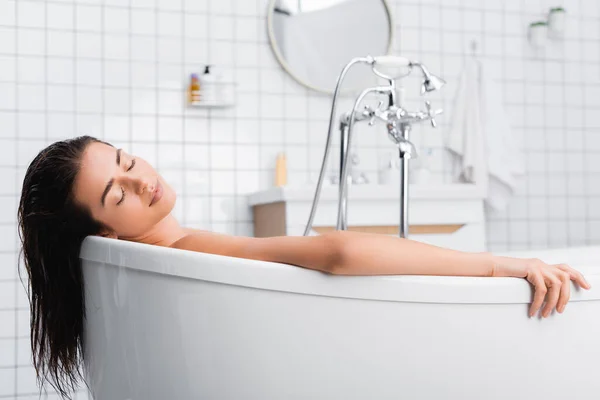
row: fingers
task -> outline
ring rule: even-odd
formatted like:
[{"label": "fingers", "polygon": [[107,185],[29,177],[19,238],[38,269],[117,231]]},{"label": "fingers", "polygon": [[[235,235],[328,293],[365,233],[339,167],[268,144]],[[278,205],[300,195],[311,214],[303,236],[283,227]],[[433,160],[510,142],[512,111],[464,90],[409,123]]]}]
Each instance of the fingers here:
[{"label": "fingers", "polygon": [[541,312],[542,317],[548,317],[554,308],[560,313],[564,312],[566,305],[570,299],[571,291],[570,280],[574,281],[586,290],[592,287],[585,279],[581,273],[564,264],[550,266],[535,260],[535,265],[532,266],[528,274],[527,280],[534,285],[535,293],[534,298],[529,313],[530,317],[539,311],[545,300],[545,304]]},{"label": "fingers", "polygon": [[576,270],[565,264],[561,264],[556,266],[558,268],[563,271],[568,273],[571,279],[581,287],[588,290],[591,289],[591,286],[580,272]]},{"label": "fingers", "polygon": [[560,296],[560,292],[562,284],[561,280],[557,278],[551,273],[546,274],[546,285],[548,288],[546,299],[546,303],[542,311],[542,315],[544,318],[548,316],[555,307],[558,301]]},{"label": "fingers", "polygon": [[529,315],[531,317],[536,314],[541,307],[544,301],[547,292],[547,288],[542,275],[541,270],[536,270],[527,275],[527,279],[534,287],[535,292],[533,301],[530,308]]},{"label": "fingers", "polygon": [[560,291],[560,295],[556,305],[557,312],[562,313],[564,310],[570,298],[571,287],[570,282],[570,275],[566,272],[562,271],[558,271],[558,277],[561,282]]}]

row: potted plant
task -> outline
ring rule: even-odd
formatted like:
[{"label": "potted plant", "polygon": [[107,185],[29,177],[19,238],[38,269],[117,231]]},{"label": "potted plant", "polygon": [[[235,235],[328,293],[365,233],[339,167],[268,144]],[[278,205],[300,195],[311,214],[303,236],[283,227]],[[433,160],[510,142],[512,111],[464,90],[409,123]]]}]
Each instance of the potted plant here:
[{"label": "potted plant", "polygon": [[548,23],[545,21],[538,21],[530,24],[529,29],[529,38],[530,42],[533,46],[540,47],[544,46],[546,42],[547,35],[548,29]]},{"label": "potted plant", "polygon": [[548,17],[548,27],[550,31],[554,35],[558,36],[562,36],[564,32],[565,28],[566,12],[564,8],[560,7],[556,7],[550,9]]}]

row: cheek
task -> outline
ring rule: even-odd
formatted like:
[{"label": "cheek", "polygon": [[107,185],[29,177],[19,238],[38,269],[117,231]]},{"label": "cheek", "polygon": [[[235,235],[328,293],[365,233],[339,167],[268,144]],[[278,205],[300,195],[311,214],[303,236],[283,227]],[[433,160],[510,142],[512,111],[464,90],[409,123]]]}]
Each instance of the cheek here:
[{"label": "cheek", "polygon": [[110,221],[109,225],[115,230],[118,235],[123,236],[133,236],[144,233],[152,219],[148,210],[148,207],[144,207],[141,203],[139,199],[130,199],[125,200],[123,204],[114,210],[108,217]]},{"label": "cheek", "polygon": [[157,209],[159,208],[164,211],[168,209],[170,211],[173,207],[175,203],[177,195],[174,189],[167,183],[161,178],[161,182],[164,191],[163,196],[160,202],[155,205],[161,205]]},{"label": "cheek", "polygon": [[166,191],[167,196],[165,196],[165,201],[163,206],[165,211],[167,213],[171,212],[175,205],[177,196],[175,191],[171,188],[169,187],[168,191]]}]

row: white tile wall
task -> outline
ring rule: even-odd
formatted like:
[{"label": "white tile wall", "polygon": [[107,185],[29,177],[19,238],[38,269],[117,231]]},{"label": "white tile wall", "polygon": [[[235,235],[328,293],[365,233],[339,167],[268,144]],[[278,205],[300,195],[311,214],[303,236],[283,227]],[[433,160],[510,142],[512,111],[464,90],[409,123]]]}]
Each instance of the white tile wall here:
[{"label": "white tile wall", "polygon": [[[174,213],[188,226],[242,235],[252,235],[251,215],[243,195],[272,185],[275,156],[283,150],[288,156],[290,183],[303,185],[318,175],[331,99],[298,86],[278,65],[270,51],[265,26],[266,0],[81,0],[65,1],[0,0],[0,182],[0,328],[0,399],[30,399],[36,394],[28,346],[28,314],[26,300],[15,269],[17,245],[15,210],[25,168],[38,150],[50,142],[80,134],[90,134],[128,148],[153,163],[180,194]],[[396,52],[421,60],[450,83],[432,98],[434,105],[448,111],[440,118],[438,131],[422,125],[415,130],[414,141],[435,149],[432,167],[440,180],[449,181],[451,174],[445,166],[442,136],[448,126],[456,82],[473,38],[480,44],[480,56],[492,62],[489,72],[502,83],[508,114],[526,155],[527,175],[506,212],[488,212],[488,239],[492,250],[588,244],[600,241],[600,169],[597,160],[600,155],[600,5],[596,0],[562,0],[569,14],[565,39],[550,42],[544,52],[535,52],[526,43],[526,25],[540,17],[557,2],[514,0],[495,2],[480,0],[391,0],[397,31]],[[238,84],[236,109],[210,111],[184,108],[181,88],[188,74],[208,63],[220,65]],[[375,179],[379,156],[391,150],[384,135],[361,129],[357,136],[363,168]],[[409,103],[419,107],[422,100],[409,92]]]}]

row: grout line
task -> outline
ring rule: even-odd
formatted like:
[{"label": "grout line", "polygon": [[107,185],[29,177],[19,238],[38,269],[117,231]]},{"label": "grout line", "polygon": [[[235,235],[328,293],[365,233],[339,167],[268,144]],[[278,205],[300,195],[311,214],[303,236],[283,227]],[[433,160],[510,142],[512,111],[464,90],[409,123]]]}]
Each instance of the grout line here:
[{"label": "grout line", "polygon": [[134,101],[133,92],[132,80],[133,76],[132,55],[133,50],[131,29],[133,25],[133,14],[132,10],[131,1],[129,1],[127,5],[128,15],[128,24],[129,26],[127,38],[128,40],[128,83],[129,105],[128,122],[128,142],[129,150],[130,154],[134,154],[133,143],[133,105]]},{"label": "grout line", "polygon": [[[19,45],[18,40],[19,36],[18,21],[18,5],[16,1],[14,9],[15,15],[15,47],[14,51],[15,65],[15,111],[19,109],[19,95],[18,84],[20,77],[19,67],[18,63]],[[15,113],[15,144],[14,144],[17,163],[15,170],[15,181],[17,186],[15,189],[15,193],[19,193],[18,182],[19,175],[18,160],[19,131],[20,123],[17,111]],[[14,363],[14,375],[13,392],[14,396],[18,396],[18,374],[16,369],[18,364],[18,349],[15,342]],[[14,301],[15,307],[13,316],[15,325],[14,332],[16,338],[18,335],[18,313],[16,309],[18,299],[17,292],[19,283],[15,282],[15,296]]]},{"label": "grout line", "polygon": [[181,75],[184,83],[183,86],[183,93],[184,99],[182,103],[181,116],[181,140],[182,164],[183,168],[182,175],[182,182],[183,182],[181,207],[182,211],[182,218],[181,225],[188,225],[188,212],[190,201],[188,194],[188,184],[187,180],[189,168],[188,169],[185,150],[186,138],[186,121],[187,117],[186,108],[188,104],[188,91],[191,80],[191,77],[187,74],[185,58],[186,60],[186,47],[185,43],[186,35],[186,16],[187,12],[185,2],[182,3],[181,22],[182,51],[181,54]]},{"label": "grout line", "polygon": [[[584,183],[583,188],[584,196],[586,200],[589,199],[589,191],[586,184],[589,172],[586,163],[588,157],[589,159],[589,154],[586,150],[587,146],[587,140],[584,129],[582,140],[582,150],[584,157],[584,162],[582,175]],[[588,245],[592,244],[591,237],[591,225],[589,219],[588,205],[586,203],[583,211],[584,215],[586,233],[585,234],[585,244]],[[582,87],[581,95],[582,97],[582,104],[585,110],[586,99],[585,92],[585,87]],[[579,57],[581,62],[584,58],[584,46],[580,44],[580,53]],[[583,120],[581,126],[586,127],[586,112],[582,113]],[[582,9],[583,0],[579,0],[579,8]],[[583,34],[579,30],[578,38],[581,39]]]},{"label": "grout line", "polygon": [[158,38],[159,22],[159,16],[160,18],[158,7],[154,7],[152,11],[154,16],[154,33],[152,36],[154,40],[154,58],[153,62],[155,70],[155,84],[153,89],[154,93],[154,106],[155,110],[154,117],[154,143],[156,158],[156,170],[160,172],[161,171],[160,164],[159,141],[160,129],[159,120],[159,111],[160,103],[159,98],[161,89],[159,75],[160,69],[159,60],[160,56],[159,51],[159,42]]},{"label": "grout line", "polygon": [[[100,61],[100,67],[101,71],[100,80],[101,95],[100,120],[100,135],[103,141],[106,137],[106,99],[105,76],[106,72],[105,47],[105,28],[104,30],[105,22],[105,13],[106,7],[103,1],[100,6],[100,23],[101,27],[100,36],[100,52],[101,56]],[[77,114],[74,118],[77,119]]]},{"label": "grout line", "polygon": [[[207,203],[208,221],[208,229],[212,230],[214,225],[213,217],[214,213],[213,212],[212,173],[212,147],[214,144],[214,134],[212,129],[213,123],[213,117],[212,112],[208,109],[207,116],[208,138],[209,142],[208,149],[208,160],[209,172],[207,173],[208,191],[207,195],[208,199]],[[210,18],[207,18],[206,29],[206,45],[207,49],[206,54],[207,59],[206,64],[212,64],[211,53],[211,28],[212,26]],[[212,2],[208,2],[207,7],[207,14],[210,15],[211,6]]]},{"label": "grout line", "polygon": [[[228,232],[229,234],[241,235],[239,227],[238,202],[240,201],[240,197],[238,190],[238,177],[239,175],[237,158],[237,152],[240,147],[237,141],[237,118],[233,118],[233,160],[232,159],[234,173],[233,174],[234,191],[232,200],[233,204],[233,223],[234,221],[233,232]],[[232,54],[232,61],[233,67],[229,73],[233,82],[237,82],[237,54]],[[238,43],[238,21],[234,17],[232,27],[232,35],[234,46]],[[233,99],[234,104],[238,104],[234,88]],[[226,89],[221,95],[228,94]]]},{"label": "grout line", "polygon": [[[530,204],[529,199],[532,197],[530,192],[531,192],[529,184],[528,186],[527,184],[526,189],[525,208],[526,215],[530,215]],[[532,232],[531,223],[526,224],[527,228],[527,232],[526,243],[528,248],[533,248],[532,237]],[[522,98],[523,104],[527,104],[526,85],[527,80],[523,79],[521,83],[522,89]],[[530,152],[525,143],[525,139],[522,135],[522,154],[524,158],[527,158],[527,153]],[[508,95],[507,84],[503,85],[504,89],[504,99],[508,98],[507,93]],[[505,12],[503,18],[503,33],[507,17]],[[504,42],[504,50],[506,50],[506,42]],[[523,179],[527,180],[527,172]],[[519,123],[525,124],[525,121],[519,121]],[[503,74],[505,79],[507,77]],[[523,119],[525,118],[523,114]],[[526,165],[526,162],[523,163]],[[505,3],[503,6],[505,7]]]},{"label": "grout line", "polygon": [[[506,236],[505,240],[507,249],[511,249],[512,244],[511,237],[511,225],[517,222],[511,214],[510,209],[510,203],[507,208],[506,217]],[[507,44],[505,38],[506,30],[505,32],[506,22],[505,4],[503,2],[502,7],[502,40],[502,54],[501,56],[503,60],[506,60],[506,48]],[[507,93],[507,86],[503,84],[502,88],[503,94],[503,99],[508,98]],[[501,77],[502,81],[506,80],[506,73],[505,68],[502,68]],[[527,237],[526,241],[528,240],[529,234],[527,229]],[[489,48],[484,50],[489,51]]]}]

